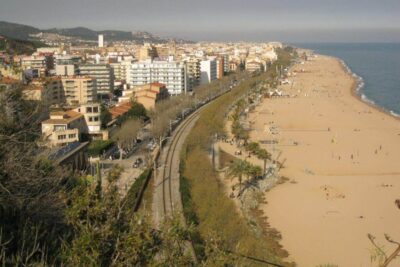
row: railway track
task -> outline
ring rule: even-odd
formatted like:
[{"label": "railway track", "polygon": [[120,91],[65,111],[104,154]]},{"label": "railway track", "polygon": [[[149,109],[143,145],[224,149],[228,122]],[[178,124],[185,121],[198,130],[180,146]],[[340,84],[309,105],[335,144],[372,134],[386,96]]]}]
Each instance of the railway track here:
[{"label": "railway track", "polygon": [[199,109],[195,111],[191,114],[178,126],[170,140],[169,145],[165,148],[167,149],[165,163],[163,167],[162,174],[162,188],[163,210],[163,215],[167,217],[172,217],[173,213],[182,211],[182,205],[180,197],[179,188],[179,167],[180,147],[178,147],[178,144],[183,144],[185,138],[182,138],[183,135],[189,131],[192,125],[198,117],[200,112],[204,106]]}]

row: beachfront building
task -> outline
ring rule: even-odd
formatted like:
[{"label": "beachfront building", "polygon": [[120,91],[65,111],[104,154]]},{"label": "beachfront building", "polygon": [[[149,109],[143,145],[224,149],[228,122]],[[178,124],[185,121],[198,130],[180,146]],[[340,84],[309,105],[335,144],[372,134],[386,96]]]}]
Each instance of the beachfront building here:
[{"label": "beachfront building", "polygon": [[161,61],[147,60],[134,63],[131,65],[130,74],[130,84],[133,86],[137,86],[157,82],[165,84],[168,90],[171,95],[178,95],[182,93],[187,91],[187,80],[186,67],[184,62],[170,61]]},{"label": "beachfront building", "polygon": [[90,77],[84,76],[71,76],[69,77],[63,77],[61,78],[64,96],[65,96],[65,102],[70,105],[78,105],[97,101],[97,86],[96,79]]},{"label": "beachfront building", "polygon": [[216,79],[217,79],[217,63],[215,58],[210,58],[206,60],[202,60],[200,63],[200,73],[201,71],[200,78],[200,84],[207,84]]},{"label": "beachfront building", "polygon": [[224,75],[225,71],[224,72],[225,61],[224,57],[220,56],[219,55],[216,59],[216,64],[217,74],[216,72],[217,79],[221,79]]},{"label": "beachfront building", "polygon": [[79,71],[80,75],[84,75],[96,79],[97,91],[97,95],[101,98],[105,96],[108,96],[113,92],[114,88],[114,77],[112,69],[109,64],[84,64],[79,66]]},{"label": "beachfront building", "polygon": [[246,60],[245,67],[246,71],[250,72],[254,72],[259,71],[261,72],[265,70],[264,64],[256,60],[248,60],[247,62]]},{"label": "beachfront building", "polygon": [[187,75],[187,89],[188,91],[192,91],[196,86],[200,85],[200,73],[201,75],[200,68],[200,59],[194,57],[190,57],[183,60],[184,61],[186,65]]}]

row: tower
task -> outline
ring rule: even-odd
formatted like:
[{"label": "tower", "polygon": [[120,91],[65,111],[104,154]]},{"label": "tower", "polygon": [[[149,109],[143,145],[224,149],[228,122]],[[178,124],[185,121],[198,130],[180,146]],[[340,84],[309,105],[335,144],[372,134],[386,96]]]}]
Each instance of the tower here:
[{"label": "tower", "polygon": [[99,34],[101,35],[98,35],[98,47],[100,48],[104,47],[104,38],[103,34]]}]

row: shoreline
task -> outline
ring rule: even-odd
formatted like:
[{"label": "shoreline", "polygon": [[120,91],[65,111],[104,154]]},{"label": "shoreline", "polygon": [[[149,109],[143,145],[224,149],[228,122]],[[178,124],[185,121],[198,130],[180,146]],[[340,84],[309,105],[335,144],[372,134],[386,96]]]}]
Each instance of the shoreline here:
[{"label": "shoreline", "polygon": [[[365,83],[363,77],[353,72],[343,59],[336,57],[327,55],[323,55],[324,56],[331,57],[338,60],[342,64],[344,71],[345,71],[354,78],[355,84],[351,90],[352,90],[353,96],[365,104],[369,105],[369,106],[378,110],[398,120],[400,120],[400,114],[398,114],[392,110],[390,110],[377,104],[371,99],[366,96],[362,91],[363,87],[365,87]],[[316,54],[318,55],[322,55],[323,54]]]},{"label": "shoreline", "polygon": [[384,107],[377,104],[371,99],[366,96],[362,91],[362,90],[365,86],[364,78],[353,71],[352,70],[346,63],[343,59],[334,56],[323,54],[314,53],[314,55],[321,56],[329,57],[339,61],[344,71],[350,75],[354,80],[355,84],[353,86],[351,90],[353,96],[363,103],[383,113],[400,121],[400,114],[397,113]]},{"label": "shoreline", "polygon": [[[360,86],[360,82],[340,58],[318,54],[316,58],[306,63],[304,67],[299,64],[292,65],[290,72],[301,67],[307,71],[288,78],[296,83],[296,88],[281,86],[290,94],[295,93],[297,97],[288,98],[268,99],[262,103],[250,120],[257,120],[251,139],[255,141],[272,138],[279,140],[278,151],[282,151],[283,158],[287,159],[286,166],[280,173],[296,182],[279,185],[264,195],[268,204],[261,209],[268,216],[270,225],[281,233],[283,238],[281,244],[300,266],[312,266],[330,262],[345,266],[357,266],[362,260],[367,266],[369,244],[365,233],[376,234],[379,242],[390,248],[381,237],[385,230],[394,235],[396,239],[400,238],[393,222],[400,219],[392,206],[393,198],[398,196],[394,188],[399,186],[400,171],[396,158],[400,158],[398,137],[400,129],[397,123],[399,119],[380,107],[364,101],[357,90]],[[271,126],[279,130],[277,135],[268,131]],[[300,240],[307,240],[306,246],[299,244]],[[290,221],[296,221],[297,227],[290,225]],[[338,243],[342,243],[342,247],[334,247]],[[380,143],[384,147],[380,153]],[[298,145],[292,145],[295,140]],[[352,250],[357,253],[351,254]]]}]

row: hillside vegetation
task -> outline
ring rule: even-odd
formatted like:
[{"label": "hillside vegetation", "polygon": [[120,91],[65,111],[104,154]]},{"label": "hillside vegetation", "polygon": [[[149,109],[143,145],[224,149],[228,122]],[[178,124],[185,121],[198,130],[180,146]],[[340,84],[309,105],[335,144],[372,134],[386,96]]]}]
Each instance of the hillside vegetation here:
[{"label": "hillside vegetation", "polygon": [[218,174],[214,169],[210,160],[209,151],[213,136],[225,133],[224,127],[225,117],[231,105],[248,91],[262,81],[273,81],[276,77],[276,66],[288,66],[290,62],[289,51],[281,50],[279,54],[279,60],[266,72],[246,80],[231,92],[217,99],[205,109],[186,140],[185,149],[182,154],[183,187],[181,189],[184,200],[184,214],[188,222],[194,224],[198,233],[194,239],[196,251],[201,256],[203,247],[202,239],[221,238],[228,246],[228,250],[237,255],[241,255],[245,266],[264,266],[268,262],[289,265],[284,263],[283,258],[287,256],[287,252],[283,251],[274,236],[257,236],[243,217],[239,214],[233,201],[226,196],[225,188],[219,181]]}]

